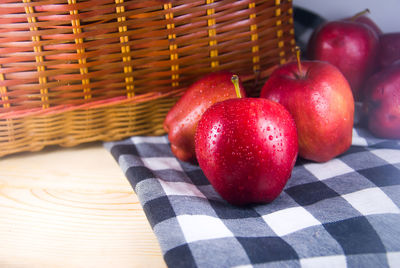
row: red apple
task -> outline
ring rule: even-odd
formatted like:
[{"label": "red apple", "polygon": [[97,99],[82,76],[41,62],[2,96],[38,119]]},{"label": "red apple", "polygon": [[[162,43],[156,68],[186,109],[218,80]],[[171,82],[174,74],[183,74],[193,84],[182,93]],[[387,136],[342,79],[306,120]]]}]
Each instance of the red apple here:
[{"label": "red apple", "polygon": [[287,108],[292,115],[296,123],[299,141],[299,155],[304,158],[318,162],[324,162],[333,158],[346,151],[351,146],[354,109],[354,101],[350,87],[347,81],[340,71],[336,67],[326,62],[312,61],[291,62],[275,70],[262,88],[260,96],[280,103]]},{"label": "red apple", "polygon": [[400,32],[395,32],[397,33],[390,33],[384,34],[380,36],[379,40],[380,46],[379,44],[378,61],[379,67],[382,69],[389,66],[393,63],[398,60],[400,60]]},{"label": "red apple", "polygon": [[377,137],[393,139],[400,139],[400,60],[399,62],[375,74],[369,78],[365,89],[366,97],[363,103],[363,107],[366,112],[368,125],[369,130]]},{"label": "red apple", "polygon": [[379,27],[373,20],[366,16],[361,16],[355,19],[354,20],[354,21],[368,26],[373,29],[378,36],[383,33],[381,29]]},{"label": "red apple", "polygon": [[[195,150],[194,137],[196,128],[201,116],[208,107],[217,102],[232,98],[236,98],[235,88],[231,81],[232,73],[226,71],[222,71],[209,74],[204,76],[190,86],[185,93],[171,109],[167,115],[163,125],[165,131],[167,132],[173,154],[180,160],[194,162],[195,160]],[[241,95],[245,96],[244,87],[240,84]]]},{"label": "red apple", "polygon": [[255,98],[237,98],[224,101],[213,105],[204,113],[198,125],[195,138],[196,146],[196,154],[199,165],[214,188],[225,200],[234,205],[244,205],[252,203],[267,203],[272,201],[280,194],[291,175],[297,157],[298,149],[296,128],[292,117],[282,105],[265,99]]},{"label": "red apple", "polygon": [[374,30],[378,36],[382,34],[383,33],[379,26],[370,18],[365,14],[370,13],[369,9],[365,9],[365,10],[360,12],[356,14],[352,17],[345,20],[347,20],[352,21],[363,24],[368,26]]},{"label": "red apple", "polygon": [[308,47],[308,54],[311,60],[317,60],[326,61],[337,67],[344,75],[350,84],[354,95],[355,99],[359,101],[361,94],[359,92],[365,80],[374,72],[376,65],[376,57],[379,43],[378,36],[371,28],[363,24],[357,22],[342,20],[344,21],[332,21],[323,25],[314,32],[310,40]]}]

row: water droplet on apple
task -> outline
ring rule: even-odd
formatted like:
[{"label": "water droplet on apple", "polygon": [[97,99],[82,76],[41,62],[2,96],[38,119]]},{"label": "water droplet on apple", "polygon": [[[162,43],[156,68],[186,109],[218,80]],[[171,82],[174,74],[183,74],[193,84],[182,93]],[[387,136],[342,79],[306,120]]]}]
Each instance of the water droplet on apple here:
[{"label": "water droplet on apple", "polygon": [[273,136],[271,134],[269,137],[269,140],[273,141],[271,140],[273,140]]}]

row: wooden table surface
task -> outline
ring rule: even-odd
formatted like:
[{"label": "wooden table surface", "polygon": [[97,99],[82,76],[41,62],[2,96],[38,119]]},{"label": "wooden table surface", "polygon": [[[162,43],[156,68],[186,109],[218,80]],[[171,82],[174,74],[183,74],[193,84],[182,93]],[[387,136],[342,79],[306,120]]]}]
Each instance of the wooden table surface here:
[{"label": "wooden table surface", "polygon": [[101,142],[70,148],[56,147],[33,153],[24,153],[0,158],[0,267],[49,267],[53,268],[60,267],[165,267],[157,240],[145,216],[137,197],[112,156],[103,148]]}]

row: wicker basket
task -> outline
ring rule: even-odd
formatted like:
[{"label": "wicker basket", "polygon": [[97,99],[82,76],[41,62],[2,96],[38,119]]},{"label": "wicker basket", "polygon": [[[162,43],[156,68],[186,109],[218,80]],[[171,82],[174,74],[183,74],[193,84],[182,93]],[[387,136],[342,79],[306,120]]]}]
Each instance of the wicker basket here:
[{"label": "wicker basket", "polygon": [[240,75],[251,95],[255,94],[273,67],[287,60],[294,45],[294,37],[291,1],[269,0],[220,0],[140,1],[108,0],[1,0],[0,8],[0,156],[23,151],[37,151],[48,145],[74,146],[80,143],[98,140],[114,140],[133,135],[163,135],[162,124],[166,113],[188,86],[202,74],[223,69],[232,71]]}]

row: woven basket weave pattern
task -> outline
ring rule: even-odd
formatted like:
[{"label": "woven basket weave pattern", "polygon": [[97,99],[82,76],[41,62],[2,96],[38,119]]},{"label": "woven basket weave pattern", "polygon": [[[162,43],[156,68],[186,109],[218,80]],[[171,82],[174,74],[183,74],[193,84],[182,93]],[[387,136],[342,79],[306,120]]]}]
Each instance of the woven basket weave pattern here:
[{"label": "woven basket weave pattern", "polygon": [[262,1],[248,0],[237,1],[227,0],[181,1],[67,0],[3,0],[0,4],[0,131],[0,156],[21,151],[35,151],[52,144],[71,146],[88,141],[120,139],[132,135],[163,135],[162,124],[166,113],[188,86],[205,73],[220,70],[229,70],[239,74],[253,95],[273,67],[286,61],[294,44],[294,39],[291,1],[267,0]]}]

